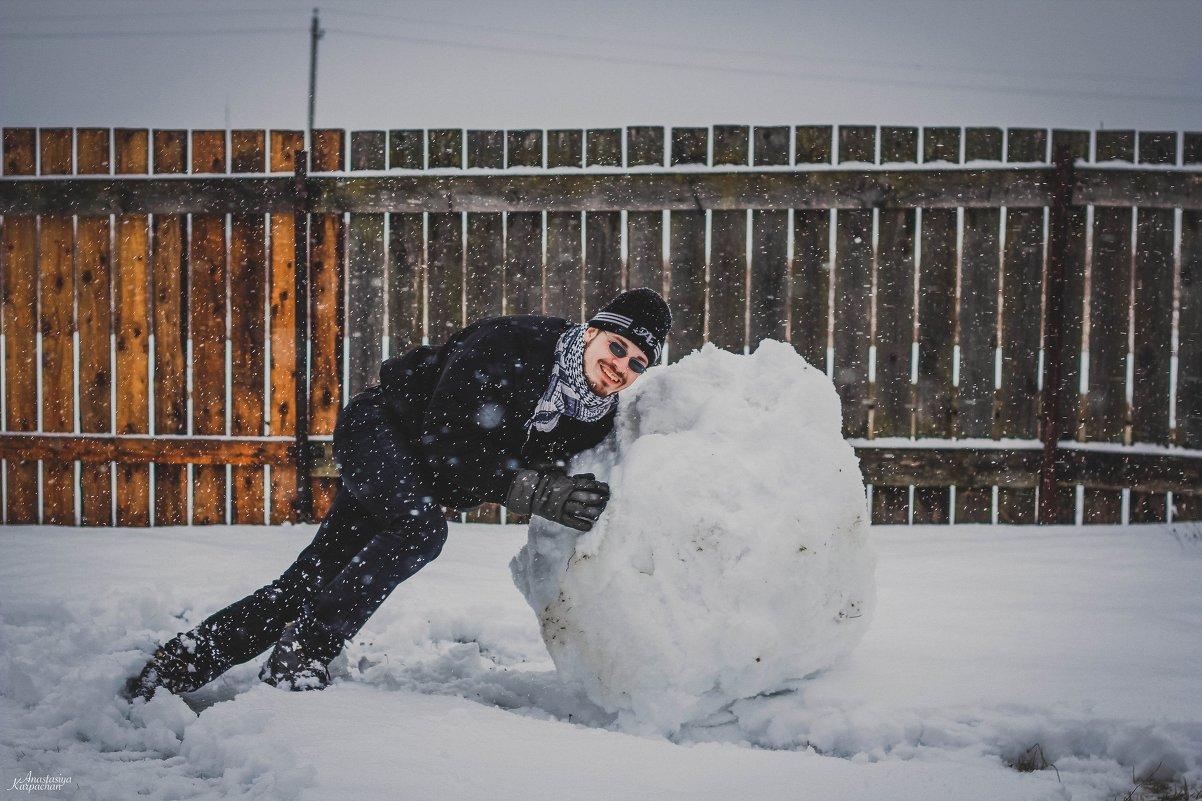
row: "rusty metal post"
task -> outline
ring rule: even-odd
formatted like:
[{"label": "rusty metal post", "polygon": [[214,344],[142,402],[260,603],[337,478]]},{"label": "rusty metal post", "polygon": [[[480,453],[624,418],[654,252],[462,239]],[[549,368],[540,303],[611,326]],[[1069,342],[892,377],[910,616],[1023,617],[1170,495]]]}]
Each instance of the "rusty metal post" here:
[{"label": "rusty metal post", "polygon": [[1043,447],[1039,486],[1038,523],[1047,524],[1056,522],[1056,467],[1057,447],[1062,427],[1060,406],[1064,329],[1064,295],[1068,240],[1068,209],[1072,201],[1073,169],[1074,160],[1069,148],[1063,147],[1055,154],[1052,205],[1050,210],[1043,381],[1041,417],[1041,432]]},{"label": "rusty metal post", "polygon": [[295,315],[295,414],[296,426],[294,450],[297,483],[293,506],[299,521],[310,522],[314,516],[310,483],[310,455],[308,449],[309,399],[309,289],[308,285],[309,257],[308,201],[307,182],[307,152],[303,150],[294,153],[294,276],[293,295]]}]

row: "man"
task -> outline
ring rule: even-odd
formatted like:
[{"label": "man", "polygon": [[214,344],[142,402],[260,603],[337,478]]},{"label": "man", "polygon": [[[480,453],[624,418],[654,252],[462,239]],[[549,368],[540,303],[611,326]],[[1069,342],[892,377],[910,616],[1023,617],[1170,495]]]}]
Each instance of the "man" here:
[{"label": "man", "polygon": [[442,507],[467,508],[486,502],[501,503],[514,513],[540,516],[588,532],[607,504],[610,488],[590,475],[569,475],[558,465],[599,443],[613,428],[617,395],[659,359],[672,319],[664,299],[648,288],[621,293],[584,326],[553,317],[527,316],[488,318],[457,332],[445,345],[419,347],[381,364],[381,381],[354,397],[339,415],[332,442],[343,482],[313,541],[279,578],[159,647],[139,675],[127,681],[125,696],[149,699],[159,687],[177,694],[197,689],[233,667],[275,646],[259,675],[263,682],[295,690],[320,689],[330,682],[328,666],[397,585],[439,555],[448,533]]}]

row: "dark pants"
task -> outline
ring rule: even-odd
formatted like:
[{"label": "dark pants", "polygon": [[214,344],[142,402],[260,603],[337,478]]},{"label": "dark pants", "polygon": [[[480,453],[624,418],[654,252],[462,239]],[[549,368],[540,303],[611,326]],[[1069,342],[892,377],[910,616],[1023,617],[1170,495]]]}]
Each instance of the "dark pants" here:
[{"label": "dark pants", "polygon": [[285,625],[307,613],[347,640],[355,635],[396,586],[439,555],[447,536],[446,518],[428,490],[423,462],[399,426],[378,387],[371,387],[353,398],[339,415],[334,435],[334,451],[343,482],[313,541],[278,579],[209,617],[196,628],[164,646],[183,657],[197,672],[198,687],[212,680],[232,666],[250,660],[276,643]]}]

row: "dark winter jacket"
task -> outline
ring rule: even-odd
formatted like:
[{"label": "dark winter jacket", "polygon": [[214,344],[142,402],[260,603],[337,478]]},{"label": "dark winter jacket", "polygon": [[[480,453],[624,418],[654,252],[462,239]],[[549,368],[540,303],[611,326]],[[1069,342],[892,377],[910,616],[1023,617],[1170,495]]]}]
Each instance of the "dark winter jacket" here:
[{"label": "dark winter jacket", "polygon": [[586,423],[563,415],[549,433],[525,427],[550,381],[557,341],[572,324],[562,318],[535,316],[510,316],[484,319],[454,334],[444,346],[421,346],[381,364],[381,387],[410,439],[424,455],[433,492],[441,505],[463,509],[485,502],[503,503],[517,469],[566,459],[599,443],[612,429],[616,408],[596,423]]}]

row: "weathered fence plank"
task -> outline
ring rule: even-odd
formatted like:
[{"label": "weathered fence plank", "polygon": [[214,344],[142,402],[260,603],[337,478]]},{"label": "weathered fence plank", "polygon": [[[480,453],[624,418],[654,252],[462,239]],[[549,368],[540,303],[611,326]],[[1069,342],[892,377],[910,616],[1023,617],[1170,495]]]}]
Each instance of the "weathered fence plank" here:
[{"label": "weathered fence plank", "polygon": [[724,165],[745,166],[749,163],[750,131],[749,126],[721,125],[714,125],[713,130],[713,144],[711,164],[715,166]]},{"label": "weathered fence plank", "polygon": [[1000,128],[986,127],[971,127],[965,129],[965,162],[982,161],[990,161],[999,162],[1003,160],[1003,132]]},{"label": "weathered fence plank", "polygon": [[880,160],[881,164],[892,163],[904,163],[911,164],[918,161],[918,129],[911,127],[882,127],[880,131],[881,143],[880,147],[881,153]]},{"label": "weathered fence plank", "polygon": [[[1031,439],[1038,436],[1040,327],[1032,322],[1041,319],[1044,227],[1044,208],[1006,208],[1004,236],[1002,291],[1001,377],[996,437]],[[1007,162],[1033,162],[1046,160],[1046,132],[1038,129],[1008,129],[1007,134]],[[1028,489],[998,488],[998,521],[1006,523],[1027,523],[1035,520],[1035,492]]]},{"label": "weathered fence plank", "polygon": [[566,130],[553,130],[547,132],[547,168],[581,167],[583,163],[583,131],[572,129]]},{"label": "weathered fence plank", "polygon": [[795,153],[794,158],[796,164],[830,164],[832,160],[832,146],[833,126],[796,126],[794,136],[795,144],[794,149]]},{"label": "weathered fence plank", "polygon": [[[917,316],[917,382],[915,388],[915,434],[920,437],[950,437],[954,430],[954,387],[953,383],[956,303],[957,239],[958,218],[956,209],[924,209],[921,213],[919,289]],[[917,487],[914,493],[912,520],[917,523],[941,523],[950,520],[949,493],[946,488]],[[928,128],[923,131],[924,162],[943,161],[954,163],[960,162],[961,131],[957,128]]]},{"label": "weathered fence plank", "polygon": [[[868,368],[872,326],[871,316],[873,215],[872,211],[839,209],[836,214],[834,281],[835,288],[833,318],[834,371],[832,378],[843,403],[843,427],[845,436],[867,437],[870,398]],[[876,159],[876,128],[869,126],[840,126],[839,131],[838,161],[874,163]]]},{"label": "weathered fence plank", "polygon": [[[310,321],[312,336],[310,372],[309,432],[318,436],[332,435],[338,412],[342,405],[343,315],[345,300],[342,290],[344,277],[343,264],[345,241],[343,216],[340,212],[310,216]],[[344,170],[344,131],[335,129],[314,131],[313,172]],[[313,513],[316,519],[323,518],[339,485],[338,480],[315,477],[312,481]]]},{"label": "weathered fence plank", "polygon": [[[231,300],[229,311],[231,392],[229,433],[233,436],[259,436],[264,434],[265,403],[264,386],[266,367],[265,307],[268,283],[265,216],[260,214],[232,214],[230,224],[229,289]],[[231,467],[230,516],[232,523],[262,523],[265,519],[266,486],[263,466],[236,466]],[[231,164],[233,172],[261,173],[266,171],[266,136],[263,130],[238,130],[231,133]]]},{"label": "weathered fence plank", "polygon": [[[466,218],[465,271],[466,320],[470,322],[504,313],[504,222],[502,213],[468,213]],[[581,134],[578,130],[548,133],[548,166],[580,166]],[[482,149],[473,164],[473,139],[469,131],[469,167],[503,168],[503,131],[482,132],[481,143],[487,143],[487,149]],[[498,523],[501,518],[501,507],[495,504],[485,504],[467,512],[467,522]],[[575,148],[575,163],[571,163],[570,151]]]},{"label": "weathered fence plank", "polygon": [[[112,393],[111,354],[112,313],[110,248],[112,231],[109,216],[91,217],[80,216],[76,226],[76,293],[78,345],[79,427],[81,432],[111,433]],[[80,467],[80,524],[85,525],[112,525],[112,463],[82,463]],[[81,129],[77,132],[78,174],[108,174],[110,169],[110,139],[108,129]],[[142,150],[145,154],[145,131],[136,131],[143,139]]]},{"label": "weathered fence plank", "polygon": [[507,314],[541,314],[543,307],[543,214],[522,212],[506,214],[505,298]]},{"label": "weathered fence plank", "polygon": [[[1123,442],[1128,412],[1126,397],[1126,371],[1129,289],[1131,258],[1132,213],[1130,209],[1094,208],[1092,243],[1089,354],[1088,416],[1084,426],[1086,441]],[[1121,493],[1086,488],[1085,496],[1084,521],[1091,523],[1117,523],[1121,516]]]},{"label": "weathered fence plank", "polygon": [[[377,378],[383,352],[385,296],[385,214],[351,214],[347,226],[347,272],[345,308],[345,335],[347,339],[347,360],[345,396],[348,400]],[[351,170],[383,170],[385,166],[385,136],[383,131],[353,131],[351,135]],[[469,155],[473,139],[469,135]]]},{"label": "weathered fence plank", "polygon": [[753,349],[765,338],[788,341],[789,291],[789,253],[788,249],[789,215],[787,211],[757,211],[751,212],[752,238],[749,289],[748,333],[747,338],[748,347]]},{"label": "weathered fence plank", "polygon": [[[156,214],[153,220],[153,244],[151,272],[153,315],[150,323],[154,338],[154,429],[155,434],[182,435],[188,431],[187,402],[188,313],[187,224],[185,216]],[[187,505],[186,465],[154,462],[153,520],[155,525],[182,525],[189,522]],[[187,172],[187,141],[185,132],[157,130],[153,135],[153,168],[156,174],[181,174]],[[142,505],[138,499],[144,485],[149,489],[149,476],[144,477],[138,465],[119,464],[117,469],[118,525],[148,524],[121,521],[123,514],[136,516]],[[136,293],[136,277],[131,276],[129,292]],[[123,371],[118,363],[118,388]],[[133,372],[139,368],[131,363],[126,370]],[[135,431],[143,431],[133,421],[129,420]],[[118,397],[118,409],[122,409],[122,399]]]},{"label": "weathered fence plank", "polygon": [[[1136,209],[1136,249],[1134,266],[1133,299],[1134,352],[1132,369],[1131,440],[1136,443],[1168,444],[1170,437],[1169,419],[1174,261],[1174,211],[1159,209]],[[1167,520],[1167,497],[1163,494],[1132,493],[1130,499],[1130,519],[1134,522],[1162,522]]]},{"label": "weathered fence plank", "polygon": [[541,130],[511,130],[506,132],[506,167],[511,168],[517,167],[538,168],[543,166],[543,135]]},{"label": "weathered fence plank", "polygon": [[836,215],[836,248],[834,266],[835,293],[833,315],[834,341],[834,372],[832,377],[843,404],[844,436],[863,437],[868,435],[868,406],[870,399],[868,376],[869,349],[871,344],[872,237],[873,211],[839,210]]},{"label": "weathered fence plank", "polygon": [[752,166],[768,166],[787,165],[789,161],[790,131],[789,126],[757,126],[753,128],[752,139]]},{"label": "weathered fence plank", "polygon": [[389,218],[390,236],[388,259],[388,314],[389,356],[395,356],[422,344],[424,335],[422,282],[425,251],[422,214],[393,214]]},{"label": "weathered fence plank", "polygon": [[622,129],[596,129],[586,131],[586,166],[620,167],[622,163]]},{"label": "weathered fence plank", "polygon": [[504,167],[504,132],[500,130],[469,130],[467,134],[467,166],[471,168],[500,169]]},{"label": "weathered fence plank", "polygon": [[[873,396],[872,435],[876,437],[909,437],[913,435],[914,386],[911,382],[911,360],[914,337],[914,303],[916,212],[912,210],[882,210],[879,214],[876,288],[875,381],[872,387]],[[909,486],[873,486],[873,521],[880,523],[907,523],[909,514]]]},{"label": "weathered fence plank", "polygon": [[560,317],[577,322],[582,314],[583,269],[581,212],[551,212],[546,215],[546,254],[544,292],[544,308],[546,314]]},{"label": "weathered fence plank", "polygon": [[622,290],[622,256],[621,249],[622,223],[621,214],[616,212],[585,213],[584,300],[584,313],[586,318],[594,313]]},{"label": "weathered fence plank", "polygon": [[18,432],[5,432],[0,438],[0,458],[27,454],[34,459],[50,459],[58,461],[78,460],[86,464],[107,464],[113,461],[143,463],[151,461],[168,464],[247,465],[278,465],[291,461],[292,439],[258,437],[234,438],[223,436],[182,436],[90,434],[68,437],[59,435]]},{"label": "weathered fence plank", "polygon": [[463,131],[456,129],[436,129],[428,131],[427,140],[428,168],[432,169],[441,168],[451,168],[458,169],[463,167]]},{"label": "weathered fence plank", "polygon": [[709,158],[709,129],[702,127],[680,127],[672,129],[670,163],[673,166],[685,164],[696,164],[701,165],[708,164]]},{"label": "weathered fence plank", "polygon": [[789,340],[793,346],[810,364],[823,371],[827,369],[828,330],[830,319],[829,295],[831,274],[829,235],[831,214],[825,210],[795,210],[793,214],[794,248],[790,279],[790,319]]},{"label": "weathered fence plank", "polygon": [[[226,433],[226,329],[228,317],[227,298],[228,267],[227,262],[226,218],[224,214],[198,214],[192,216],[188,255],[189,297],[188,317],[192,354],[190,367],[191,379],[192,432],[201,435],[220,435]],[[225,466],[193,465],[191,524],[214,524],[227,522],[227,483]],[[226,171],[225,133],[221,131],[193,131],[192,136],[191,165],[193,173]]]},{"label": "weathered fence plank", "polygon": [[[463,174],[350,177],[318,176],[309,180],[312,211],[319,213],[570,211],[740,210],[749,208],[848,209],[883,208],[1036,207],[1051,203],[1052,169],[1021,167],[1012,169],[871,171],[851,170],[681,173],[647,172],[602,175],[559,172],[544,174]],[[292,180],[281,177],[234,178],[206,176],[182,181],[124,181],[83,178],[0,181],[0,214],[200,213],[239,212],[253,206],[272,213],[292,210]],[[1142,170],[1123,171],[1083,168],[1075,170],[1074,201],[1083,205],[1202,209],[1202,174],[1184,171]]]},{"label": "weathered fence plank", "polygon": [[[3,233],[3,329],[5,340],[5,431],[34,431],[38,428],[37,361],[38,299],[38,220],[32,216],[5,214]],[[36,459],[8,459],[6,463],[5,488],[5,520],[9,523],[39,523],[39,502],[38,465]],[[5,128],[3,133],[4,155],[3,163],[5,176],[30,176],[36,172],[36,132],[32,129]]]},{"label": "weathered fence plank", "polygon": [[664,162],[664,128],[652,126],[632,126],[627,128],[627,141],[626,160],[627,166],[662,166]]},{"label": "weathered fence plank", "polygon": [[386,166],[386,133],[382,131],[352,131],[350,143],[351,153],[350,160],[351,170],[384,170]]},{"label": "weathered fence plank", "polygon": [[[784,210],[752,210],[750,214],[750,262],[747,268],[747,325],[746,346],[753,350],[763,338],[786,340],[788,336],[789,213]],[[789,164],[790,131],[788,127],[772,126],[753,128],[751,161],[756,166],[784,166]]]},{"label": "weathered fence plank", "polygon": [[[38,267],[39,283],[39,328],[41,332],[41,408],[42,430],[54,432],[71,432],[74,427],[74,298],[73,221],[70,216],[42,216],[39,224]],[[42,521],[50,524],[71,525],[75,523],[75,469],[73,463],[44,460],[42,464]],[[71,129],[41,129],[39,133],[40,173],[44,175],[70,175],[73,171],[73,133]]]},{"label": "weathered fence plank", "polygon": [[504,311],[503,300],[503,258],[504,236],[502,215],[498,213],[488,214],[466,214],[467,220],[465,261],[466,301],[467,305],[466,320],[470,322],[488,317],[501,315]]},{"label": "weathered fence plank", "polygon": [[876,162],[876,126],[840,126],[838,130],[838,163],[857,162],[872,164]]},{"label": "weathered fence plank", "polygon": [[385,216],[381,214],[352,214],[347,229],[347,248],[348,270],[346,308],[346,335],[349,340],[349,360],[346,393],[348,399],[377,379],[382,358],[382,352],[385,294]]},{"label": "weathered fence plank", "polygon": [[[1202,212],[1183,212],[1181,226],[1181,250],[1178,364],[1176,404],[1176,444],[1182,447],[1197,450],[1202,449]],[[1202,520],[1202,494],[1190,495],[1174,492],[1174,519],[1189,520]],[[1192,156],[1196,163],[1202,163],[1202,146]]]},{"label": "weathered fence plank", "polygon": [[462,306],[463,272],[462,214],[457,213],[428,214],[429,228],[427,258],[427,301],[429,325],[429,339],[432,344],[441,344],[464,323]]},{"label": "weathered fence plank", "polygon": [[667,299],[673,316],[673,330],[669,340],[675,360],[701,347],[705,340],[704,326],[706,257],[706,215],[704,211],[682,212],[674,211],[670,213],[669,272],[669,290]]},{"label": "weathered fence plank", "polygon": [[[295,221],[292,213],[270,214],[269,316],[268,321],[271,352],[267,406],[267,433],[277,436],[295,436],[296,427],[296,381],[297,359],[295,340],[296,320],[294,290],[295,250]],[[267,515],[271,524],[294,521],[298,518],[293,504],[297,483],[295,462],[271,466]],[[294,172],[296,153],[304,148],[304,132],[275,130],[270,133],[268,164],[269,172]]]},{"label": "weathered fence plank", "polygon": [[[970,209],[963,210],[960,279],[961,284],[958,315],[960,363],[957,397],[956,436],[963,438],[988,438],[993,436],[996,399],[995,365],[998,343],[998,294],[1000,274],[1000,209]],[[955,521],[987,524],[993,520],[993,488],[958,484],[956,489]],[[1002,157],[1002,130],[994,128],[970,128],[965,130],[964,161],[1000,161]]]},{"label": "weathered fence plank", "polygon": [[747,275],[747,263],[746,244],[748,211],[713,211],[711,215],[710,254],[708,276],[707,340],[722,348],[742,354],[746,345]]},{"label": "weathered fence plank", "polygon": [[[423,130],[390,130],[388,137],[388,169],[419,170],[424,169],[425,163],[425,139]],[[301,143],[303,147],[303,138]]]},{"label": "weathered fence plank", "polygon": [[625,273],[625,288],[648,287],[662,292],[665,279],[664,265],[665,261],[663,242],[663,213],[659,211],[651,212],[628,212],[626,218],[627,262]]},{"label": "weathered fence plank", "polygon": [[[872,400],[872,422],[869,433],[876,437],[908,437],[913,435],[914,386],[911,382],[911,360],[914,337],[914,305],[916,212],[911,209],[883,209],[878,212],[875,290],[876,307],[875,330],[875,381],[871,384]],[[909,486],[873,485],[871,518],[877,523],[907,523],[909,519]],[[880,132],[881,162],[914,163],[918,157],[918,129],[883,127]]]},{"label": "weathered fence plank", "polygon": [[[1085,279],[1087,271],[1087,209],[1071,205],[1066,211],[1065,231],[1066,247],[1062,297],[1062,344],[1060,358],[1060,386],[1058,412],[1061,440],[1075,440],[1080,438],[1084,397],[1080,392],[1085,302]],[[1052,156],[1057,159],[1063,150],[1079,163],[1090,159],[1090,132],[1075,130],[1052,130]],[[1075,486],[1057,486],[1056,522],[1070,524],[1076,521],[1077,491]]]}]

